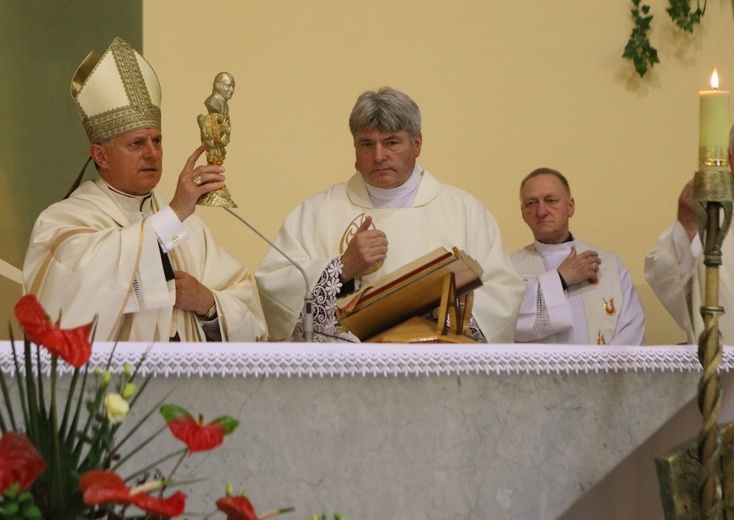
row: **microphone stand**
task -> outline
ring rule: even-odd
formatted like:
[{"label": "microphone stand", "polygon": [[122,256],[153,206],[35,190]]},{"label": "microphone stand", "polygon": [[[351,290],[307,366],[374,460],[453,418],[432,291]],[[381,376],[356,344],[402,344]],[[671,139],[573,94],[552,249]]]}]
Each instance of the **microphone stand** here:
[{"label": "microphone stand", "polygon": [[309,280],[305,270],[288,255],[245,220],[228,207],[222,207],[228,212],[248,227],[261,238],[290,262],[294,266],[300,271],[304,279],[306,287],[306,293],[304,299],[303,324],[304,334],[306,342],[313,342],[313,295],[310,286]]}]

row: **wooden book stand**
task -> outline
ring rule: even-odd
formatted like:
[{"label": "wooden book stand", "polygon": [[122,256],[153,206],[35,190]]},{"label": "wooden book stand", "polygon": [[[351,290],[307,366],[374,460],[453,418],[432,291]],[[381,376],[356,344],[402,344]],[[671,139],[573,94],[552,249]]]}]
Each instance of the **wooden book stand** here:
[{"label": "wooden book stand", "polygon": [[476,343],[471,337],[469,326],[473,304],[473,292],[469,292],[458,298],[456,296],[456,287],[455,276],[452,272],[446,274],[443,280],[443,284],[437,323],[420,316],[415,316],[366,340],[366,342],[395,343]]}]

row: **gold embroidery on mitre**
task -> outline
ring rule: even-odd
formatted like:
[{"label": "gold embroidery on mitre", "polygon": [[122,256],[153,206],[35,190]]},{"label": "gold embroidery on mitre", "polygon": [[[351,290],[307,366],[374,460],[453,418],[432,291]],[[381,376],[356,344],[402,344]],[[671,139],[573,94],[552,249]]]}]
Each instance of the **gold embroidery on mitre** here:
[{"label": "gold embroidery on mitre", "polygon": [[161,128],[160,104],[161,100],[160,84],[154,71],[147,61],[126,42],[120,38],[115,38],[101,58],[94,53],[90,53],[77,70],[72,80],[71,89],[72,97],[83,120],[83,125],[91,143],[99,143],[137,128]]},{"label": "gold embroidery on mitre", "polygon": [[599,330],[596,343],[598,345],[606,345],[606,341],[604,336]]},{"label": "gold embroidery on mitre", "polygon": [[604,309],[607,315],[611,316],[615,316],[616,310],[614,304],[614,298],[611,298],[608,302],[605,298],[602,298],[603,300],[604,305]]},{"label": "gold embroidery on mitre", "polygon": [[[346,228],[341,239],[339,249],[342,255],[346,250],[348,245],[359,229],[366,218],[366,214],[363,212],[354,218]],[[366,275],[372,274],[377,271],[382,267],[384,260],[375,263],[365,274]],[[373,221],[370,227],[372,229],[377,229]]]}]

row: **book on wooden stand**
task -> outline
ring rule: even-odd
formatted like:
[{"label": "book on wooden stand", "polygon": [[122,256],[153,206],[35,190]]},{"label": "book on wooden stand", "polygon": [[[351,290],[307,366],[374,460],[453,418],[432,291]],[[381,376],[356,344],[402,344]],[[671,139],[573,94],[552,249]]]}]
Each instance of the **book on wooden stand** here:
[{"label": "book on wooden stand", "polygon": [[[470,342],[474,341],[465,333],[471,314],[473,290],[482,286],[482,268],[473,258],[455,247],[451,252],[441,247],[409,263],[373,284],[337,300],[337,320],[363,342],[395,342],[402,343],[425,342]],[[439,307],[438,324],[421,316]]]}]

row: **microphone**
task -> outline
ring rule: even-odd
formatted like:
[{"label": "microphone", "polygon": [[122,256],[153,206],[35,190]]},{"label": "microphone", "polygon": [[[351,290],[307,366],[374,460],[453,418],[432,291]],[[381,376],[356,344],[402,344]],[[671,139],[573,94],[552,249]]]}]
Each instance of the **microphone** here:
[{"label": "microphone", "polygon": [[305,270],[283,251],[245,220],[234,212],[230,207],[222,207],[228,212],[248,227],[262,239],[285,258],[300,271],[304,279],[306,287],[306,293],[304,299],[303,324],[304,334],[306,342],[313,342],[313,294],[311,290],[309,280]]}]

